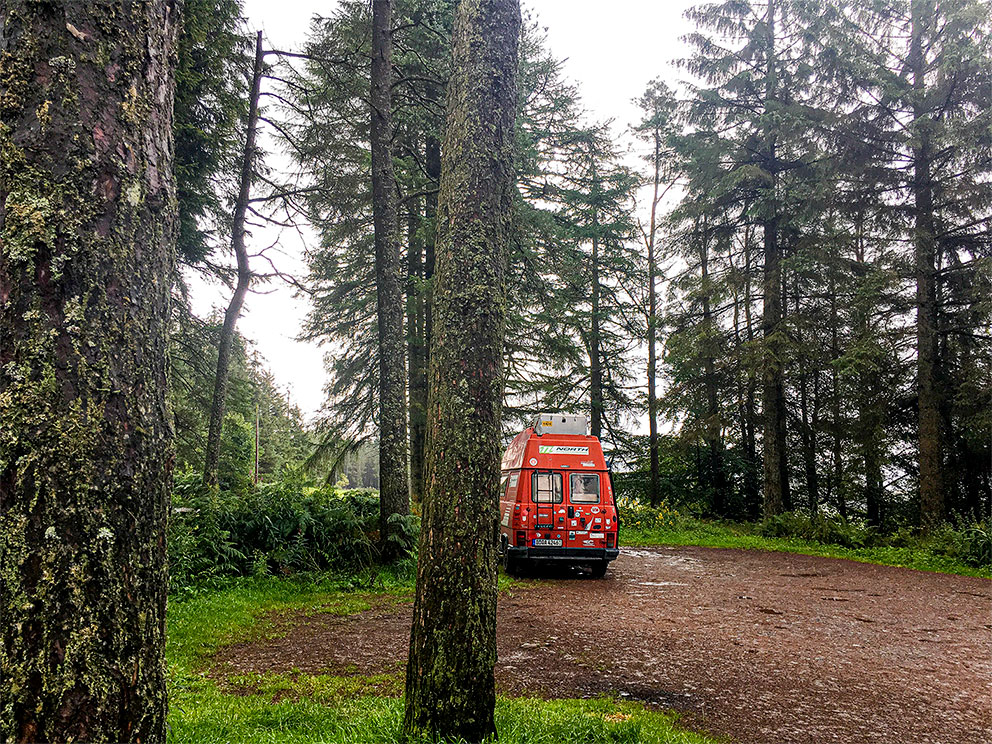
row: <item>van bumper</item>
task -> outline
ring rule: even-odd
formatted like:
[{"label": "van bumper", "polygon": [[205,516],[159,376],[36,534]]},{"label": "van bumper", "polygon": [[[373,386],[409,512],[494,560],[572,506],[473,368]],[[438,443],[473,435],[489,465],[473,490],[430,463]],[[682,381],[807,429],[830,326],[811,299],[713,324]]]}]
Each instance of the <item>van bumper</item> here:
[{"label": "van bumper", "polygon": [[577,548],[555,547],[509,546],[505,548],[509,557],[516,560],[559,561],[581,563],[587,563],[591,561],[612,561],[618,557],[619,552],[618,548]]}]

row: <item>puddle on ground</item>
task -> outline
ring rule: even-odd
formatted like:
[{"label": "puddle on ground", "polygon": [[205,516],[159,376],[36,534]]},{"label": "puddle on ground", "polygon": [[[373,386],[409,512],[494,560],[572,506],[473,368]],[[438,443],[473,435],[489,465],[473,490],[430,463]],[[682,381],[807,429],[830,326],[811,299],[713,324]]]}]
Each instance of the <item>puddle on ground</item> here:
[{"label": "puddle on ground", "polygon": [[683,582],[660,581],[658,582],[646,581],[644,582],[637,582],[638,585],[643,586],[659,587],[674,586],[688,586],[688,584]]},{"label": "puddle on ground", "polygon": [[635,549],[627,549],[622,549],[623,555],[643,560],[649,560],[655,563],[660,563],[670,567],[686,570],[693,570],[702,562],[698,559],[680,555],[660,553],[655,551]]}]

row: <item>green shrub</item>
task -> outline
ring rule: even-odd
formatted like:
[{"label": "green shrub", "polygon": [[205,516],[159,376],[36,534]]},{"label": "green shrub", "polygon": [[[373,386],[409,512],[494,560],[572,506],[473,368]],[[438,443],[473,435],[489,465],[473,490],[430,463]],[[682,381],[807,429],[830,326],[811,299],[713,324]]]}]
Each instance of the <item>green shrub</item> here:
[{"label": "green shrub", "polygon": [[239,414],[235,412],[226,415],[223,422],[220,453],[218,463],[218,479],[223,489],[234,492],[245,493],[250,490],[252,483],[252,474],[254,466],[254,428]]},{"label": "green shrub", "polygon": [[962,560],[970,565],[977,567],[992,567],[992,531],[983,525],[976,525],[963,530],[963,537],[966,548],[962,556]]},{"label": "green shrub", "polygon": [[821,514],[814,516],[799,512],[786,512],[768,518],[759,526],[758,532],[761,536],[772,538],[796,538],[828,545],[834,545],[854,549],[865,547],[873,542],[873,533],[866,528],[837,517]]},{"label": "green shrub", "polygon": [[920,542],[931,552],[978,568],[992,567],[992,532],[982,523],[958,528],[949,525],[945,525]]},{"label": "green shrub", "polygon": [[[356,572],[368,567],[377,557],[379,504],[376,492],[367,490],[348,491],[330,487],[311,487],[293,479],[259,485],[242,492],[214,489],[203,486],[196,473],[177,476],[173,494],[173,513],[169,529],[170,572],[173,590],[202,580],[224,576],[286,574],[301,571],[330,570]],[[404,548],[409,550],[415,543],[420,524],[415,517],[402,517],[400,533]]]}]

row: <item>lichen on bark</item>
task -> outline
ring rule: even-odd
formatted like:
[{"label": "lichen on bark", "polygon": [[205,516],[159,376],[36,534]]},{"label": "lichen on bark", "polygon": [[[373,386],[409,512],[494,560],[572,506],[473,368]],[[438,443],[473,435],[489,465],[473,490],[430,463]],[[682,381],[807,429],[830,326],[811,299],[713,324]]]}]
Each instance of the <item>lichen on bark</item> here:
[{"label": "lichen on bark", "polygon": [[0,281],[0,618],[0,742],[163,741],[165,736],[164,625],[167,580],[164,537],[168,506],[171,431],[166,402],[166,329],[173,257],[175,197],[171,171],[171,114],[173,46],[179,8],[168,1],[48,3],[11,0],[0,9]]},{"label": "lichen on bark", "polygon": [[478,743],[493,734],[498,513],[497,509],[503,384],[506,260],[512,217],[513,145],[520,10],[517,0],[461,0],[453,37],[453,73],[449,82],[438,213],[438,235],[433,293],[433,317],[429,368],[427,470],[414,617],[406,685],[405,739],[460,739]]}]

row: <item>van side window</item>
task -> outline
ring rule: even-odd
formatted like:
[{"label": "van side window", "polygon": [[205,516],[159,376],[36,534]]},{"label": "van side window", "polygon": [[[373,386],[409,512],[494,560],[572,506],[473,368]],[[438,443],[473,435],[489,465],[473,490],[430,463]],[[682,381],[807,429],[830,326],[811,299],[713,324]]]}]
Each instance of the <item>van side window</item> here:
[{"label": "van side window", "polygon": [[501,499],[506,496],[508,480],[508,476],[504,475],[501,480],[499,487],[499,492]]},{"label": "van side window", "polygon": [[557,472],[534,472],[532,476],[532,501],[535,503],[562,503],[563,499],[563,487],[562,474]]},{"label": "van side window", "polygon": [[595,504],[600,502],[600,478],[598,473],[584,473],[576,472],[570,474],[570,503]]}]

